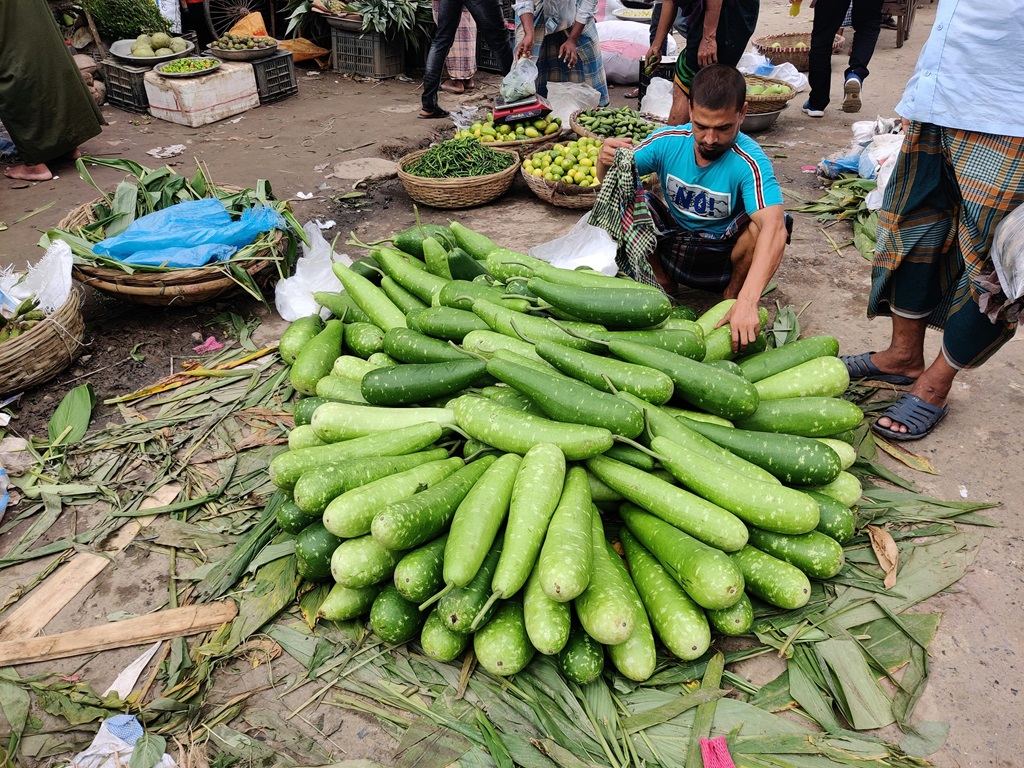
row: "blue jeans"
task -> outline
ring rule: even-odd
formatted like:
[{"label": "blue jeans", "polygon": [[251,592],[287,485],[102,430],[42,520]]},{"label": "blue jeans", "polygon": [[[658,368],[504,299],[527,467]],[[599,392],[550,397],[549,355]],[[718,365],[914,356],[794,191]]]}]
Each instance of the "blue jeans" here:
[{"label": "blue jeans", "polygon": [[513,58],[512,44],[502,14],[499,0],[440,0],[438,11],[437,28],[426,59],[421,102],[423,110],[430,111],[437,109],[438,103],[437,98],[441,80],[441,73],[457,32],[463,8],[469,11],[476,23],[478,33],[496,56],[503,74],[511,69]]}]

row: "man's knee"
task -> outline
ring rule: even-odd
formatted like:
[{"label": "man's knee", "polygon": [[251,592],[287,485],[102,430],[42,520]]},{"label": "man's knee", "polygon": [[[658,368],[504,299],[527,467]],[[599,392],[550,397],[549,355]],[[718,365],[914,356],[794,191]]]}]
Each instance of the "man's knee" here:
[{"label": "man's knee", "polygon": [[730,257],[734,269],[741,265],[748,266],[752,260],[757,239],[760,234],[760,227],[752,221],[748,221],[740,231]]}]

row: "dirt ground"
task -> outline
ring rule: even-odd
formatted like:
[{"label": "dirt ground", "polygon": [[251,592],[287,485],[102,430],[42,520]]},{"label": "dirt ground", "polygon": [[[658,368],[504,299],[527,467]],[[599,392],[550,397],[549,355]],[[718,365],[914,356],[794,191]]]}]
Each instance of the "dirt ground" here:
[{"label": "dirt ground", "polygon": [[[982,549],[965,579],[924,607],[945,614],[932,650],[931,680],[914,719],[950,722],[949,740],[931,759],[942,768],[1007,767],[1020,765],[1024,736],[1018,725],[1022,687],[1020,614],[1024,597],[1021,507],[1024,482],[1011,468],[1013,444],[1018,442],[1024,405],[1023,340],[1013,340],[985,367],[957,377],[948,418],[934,435],[910,447],[933,464],[938,475],[913,474],[920,491],[943,498],[1003,502],[991,515],[1004,527],[988,530]],[[200,160],[218,181],[250,187],[257,177],[270,179],[278,196],[291,199],[299,221],[333,219],[342,243],[351,229],[364,241],[386,235],[413,223],[411,202],[396,179],[360,186],[365,198],[335,199],[352,190],[352,182],[328,177],[335,163],[359,157],[395,157],[432,139],[442,123],[417,120],[420,81],[359,82],[327,72],[299,69],[299,96],[194,130],[104,106],[108,127],[83,148],[90,155],[127,157],[153,167],[159,163],[145,151],[182,142],[188,150],[169,164],[186,173]],[[67,372],[23,397],[14,408],[13,432],[25,435],[45,433],[47,420],[66,390],[83,381],[92,381],[100,400],[134,390],[174,370],[202,337],[227,334],[226,312],[263,318],[256,339],[275,340],[284,324],[275,313],[253,302],[227,300],[189,309],[153,310],[93,296],[87,306],[87,350]],[[756,136],[773,159],[782,187],[812,198],[821,193],[814,175],[801,169],[848,145],[853,120],[891,115],[934,18],[934,5],[922,1],[909,42],[896,50],[894,32],[882,31],[859,116],[840,112],[842,58],[834,60],[833,103],[823,120],[810,120],[799,111],[800,95],[772,129]],[[878,348],[887,342],[888,324],[864,317],[870,266],[851,246],[835,252],[817,223],[799,213],[793,240],[768,303],[809,305],[801,317],[805,333],[832,333],[846,353]],[[95,195],[70,166],[58,166],[59,179],[27,186],[0,180],[0,219],[10,227],[0,233],[0,263],[20,268],[43,254],[35,245],[40,231]],[[495,204],[456,213],[420,208],[425,220],[442,222],[451,217],[521,251],[566,231],[580,214],[540,203],[519,179],[511,192]],[[153,590],[134,588],[137,569],[145,573],[146,551],[132,548],[133,555],[96,582],[47,627],[47,633],[103,620],[114,602],[120,610],[144,610]],[[336,756],[387,761],[395,743],[371,720],[333,707],[319,708],[315,725],[331,737]],[[102,690],[138,651],[124,651],[65,663]],[[763,4],[757,35],[792,30],[786,4]],[[479,89],[460,98],[441,94],[442,107],[483,103],[495,93],[497,77],[484,75]],[[283,713],[308,696],[308,690],[280,698],[270,689],[257,702]],[[119,180],[115,172],[98,169],[94,178],[108,190]],[[265,672],[238,669],[240,687]],[[613,105],[624,104],[627,87],[613,88]],[[930,332],[927,352],[938,354],[940,337]],[[829,232],[841,243],[849,236],[840,224]],[[20,217],[52,202],[52,207],[17,224]],[[141,362],[130,354],[141,341]],[[298,199],[299,192],[315,194],[312,200]],[[806,10],[796,24],[810,21]],[[904,477],[911,471],[893,464]]]}]

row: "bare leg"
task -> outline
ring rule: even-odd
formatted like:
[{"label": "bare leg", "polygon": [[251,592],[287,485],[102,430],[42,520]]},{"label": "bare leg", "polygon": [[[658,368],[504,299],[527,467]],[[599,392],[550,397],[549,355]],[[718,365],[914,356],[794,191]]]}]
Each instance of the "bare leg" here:
[{"label": "bare leg", "polygon": [[687,95],[677,86],[673,88],[673,101],[668,120],[669,125],[676,126],[683,125],[689,122],[690,118],[689,100]]},{"label": "bare leg", "polygon": [[[902,374],[911,377],[921,376],[925,369],[924,352],[924,341],[927,322],[926,318],[916,319],[902,317],[894,314],[892,318],[892,337],[888,348],[871,356],[870,361],[884,373]],[[915,387],[911,392],[918,394]]]},{"label": "bare leg", "polygon": [[[944,354],[940,353],[934,362],[922,373],[914,384],[908,391],[930,404],[939,407],[945,406],[950,389],[958,370],[950,365],[945,358]],[[905,425],[898,423],[887,417],[883,416],[877,420],[878,426],[890,429],[895,432],[905,433],[909,430]]]},{"label": "bare leg", "polygon": [[750,221],[740,235],[731,253],[730,258],[732,265],[732,273],[729,283],[723,292],[723,299],[736,299],[743,286],[752,263],[754,248],[761,229],[755,224]]},{"label": "bare leg", "polygon": [[26,165],[26,164],[12,166],[4,169],[5,176],[12,179],[30,181],[43,181],[53,179],[52,174],[49,169],[45,164]]}]

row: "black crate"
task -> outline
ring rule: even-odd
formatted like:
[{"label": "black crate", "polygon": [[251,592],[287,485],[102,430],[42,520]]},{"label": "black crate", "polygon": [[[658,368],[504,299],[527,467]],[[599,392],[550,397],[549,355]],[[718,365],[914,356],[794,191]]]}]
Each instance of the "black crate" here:
[{"label": "black crate", "polygon": [[297,80],[291,51],[281,50],[271,56],[250,62],[254,70],[259,98],[261,104],[276,102],[294,95],[298,92]]},{"label": "black crate", "polygon": [[647,88],[654,77],[659,77],[673,82],[678,58],[665,56],[650,75],[645,74],[645,63],[643,60],[639,61],[638,101],[642,101],[646,93]]},{"label": "black crate", "polygon": [[[478,29],[477,34],[477,69],[500,74],[507,74],[501,70],[496,54],[487,46]],[[510,45],[515,46],[515,29],[511,22],[506,22]]]},{"label": "black crate", "polygon": [[112,59],[107,59],[100,62],[100,66],[106,88],[106,100],[112,105],[128,111],[144,113],[148,112],[149,104],[144,84],[144,76],[153,67],[141,67],[124,64]]},{"label": "black crate", "polygon": [[377,79],[388,79],[402,74],[404,70],[404,51],[399,40],[389,40],[382,34],[374,32],[361,33],[335,27],[331,29],[333,57],[333,71],[342,74],[354,74]]}]

